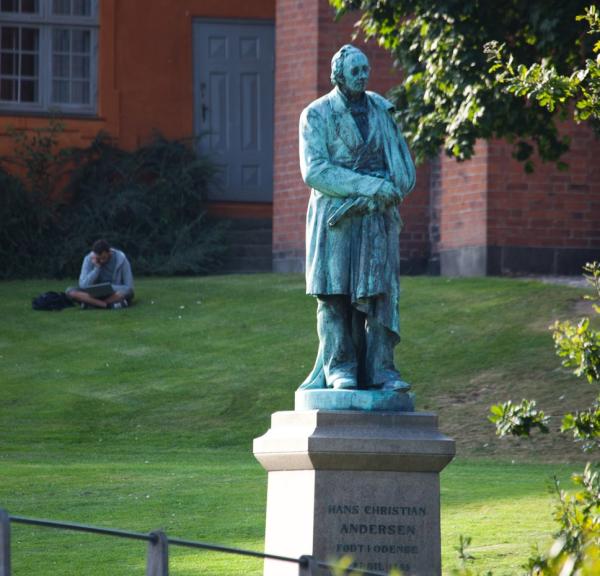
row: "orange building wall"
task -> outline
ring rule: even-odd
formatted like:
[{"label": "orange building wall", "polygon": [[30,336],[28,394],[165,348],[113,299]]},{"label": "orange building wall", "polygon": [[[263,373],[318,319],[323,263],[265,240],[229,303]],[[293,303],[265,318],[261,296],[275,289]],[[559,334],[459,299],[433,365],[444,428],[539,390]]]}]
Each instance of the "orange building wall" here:
[{"label": "orange building wall", "polygon": [[[195,17],[274,20],[275,14],[275,0],[154,0],[101,0],[99,20],[99,42],[98,115],[94,118],[68,118],[64,119],[65,129],[60,140],[62,146],[84,146],[102,129],[117,139],[119,146],[131,149],[148,140],[156,129],[170,139],[193,136],[193,78],[192,21]],[[29,115],[0,115],[0,154],[10,154],[12,142],[6,135],[6,127],[10,125],[18,129],[28,129],[47,126],[48,117]]]}]

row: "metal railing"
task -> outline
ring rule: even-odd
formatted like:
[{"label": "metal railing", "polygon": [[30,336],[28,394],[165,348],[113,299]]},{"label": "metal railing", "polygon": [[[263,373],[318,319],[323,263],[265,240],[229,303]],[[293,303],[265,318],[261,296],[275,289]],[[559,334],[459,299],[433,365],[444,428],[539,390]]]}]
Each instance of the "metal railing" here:
[{"label": "metal railing", "polygon": [[274,560],[298,565],[298,576],[316,576],[325,573],[319,569],[329,570],[330,575],[336,569],[340,575],[344,573],[368,576],[387,576],[387,573],[364,570],[357,568],[346,568],[318,560],[309,555],[305,555],[295,558],[208,543],[168,537],[162,530],[145,533],[87,525],[83,524],[25,517],[7,514],[9,513],[0,507],[0,576],[11,576],[11,523],[82,532],[148,542],[148,547],[146,567],[146,576],[169,576],[169,560],[168,556],[169,546],[178,546],[242,556],[248,556],[268,560]]}]

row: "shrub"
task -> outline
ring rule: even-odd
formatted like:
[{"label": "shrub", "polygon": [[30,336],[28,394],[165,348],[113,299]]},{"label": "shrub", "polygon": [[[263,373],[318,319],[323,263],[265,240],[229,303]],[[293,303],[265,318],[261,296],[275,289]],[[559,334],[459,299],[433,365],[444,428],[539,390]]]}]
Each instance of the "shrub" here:
[{"label": "shrub", "polygon": [[16,166],[22,175],[22,180],[11,174],[0,166],[0,278],[12,278],[46,275],[53,250],[54,239],[56,234],[56,212],[60,203],[60,199],[52,195],[56,183],[64,173],[67,153],[58,149],[58,136],[64,128],[56,119],[51,119],[48,126],[27,132],[8,127],[6,132],[13,143],[13,155],[0,158],[0,162],[6,165]]},{"label": "shrub", "polygon": [[[225,252],[223,225],[210,222],[202,208],[208,187],[215,181],[216,168],[208,159],[197,156],[189,142],[168,140],[157,134],[150,143],[130,152],[118,149],[107,135],[100,133],[88,148],[51,151],[55,142],[49,137],[44,140],[36,134],[29,139],[22,134],[14,135],[18,157],[13,162],[24,167],[26,185],[3,171],[0,177],[2,204],[0,209],[2,277],[77,275],[82,258],[96,238],[104,237],[113,245],[124,250],[132,262],[134,273],[164,275],[205,273],[216,268]],[[68,174],[66,186],[57,193],[49,194],[50,184],[58,181],[56,174],[63,178]]]},{"label": "shrub", "polygon": [[54,224],[54,212],[47,204],[36,201],[37,197],[29,193],[20,180],[0,168],[0,279],[17,278],[45,275],[50,257]]}]

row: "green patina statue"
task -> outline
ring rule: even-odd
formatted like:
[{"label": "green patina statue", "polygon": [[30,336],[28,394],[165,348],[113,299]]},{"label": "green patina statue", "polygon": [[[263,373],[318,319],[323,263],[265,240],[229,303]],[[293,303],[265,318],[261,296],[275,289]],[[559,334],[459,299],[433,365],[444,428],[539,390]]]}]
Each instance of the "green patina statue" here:
[{"label": "green patina statue", "polygon": [[399,236],[401,225],[398,206],[415,185],[415,168],[405,141],[392,117],[393,105],[378,94],[366,90],[370,69],[367,57],[355,47],[346,44],[333,56],[331,78],[334,88],[330,93],[314,101],[302,112],[300,120],[300,162],[303,179],[312,189],[307,214],[306,243],[306,273],[307,293],[317,298],[317,326],[320,344],[315,366],[299,390],[325,389],[348,390],[365,389],[404,392],[410,389],[394,366],[393,351],[399,340]]}]

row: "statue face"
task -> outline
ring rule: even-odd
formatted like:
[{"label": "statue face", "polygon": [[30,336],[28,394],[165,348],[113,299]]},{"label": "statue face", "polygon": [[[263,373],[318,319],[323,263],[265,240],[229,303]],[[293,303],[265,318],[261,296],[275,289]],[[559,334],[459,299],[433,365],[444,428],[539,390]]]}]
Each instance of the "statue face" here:
[{"label": "statue face", "polygon": [[354,52],[347,56],[343,63],[343,90],[351,95],[362,94],[366,89],[368,83],[370,71],[368,60],[365,55],[359,52]]}]

